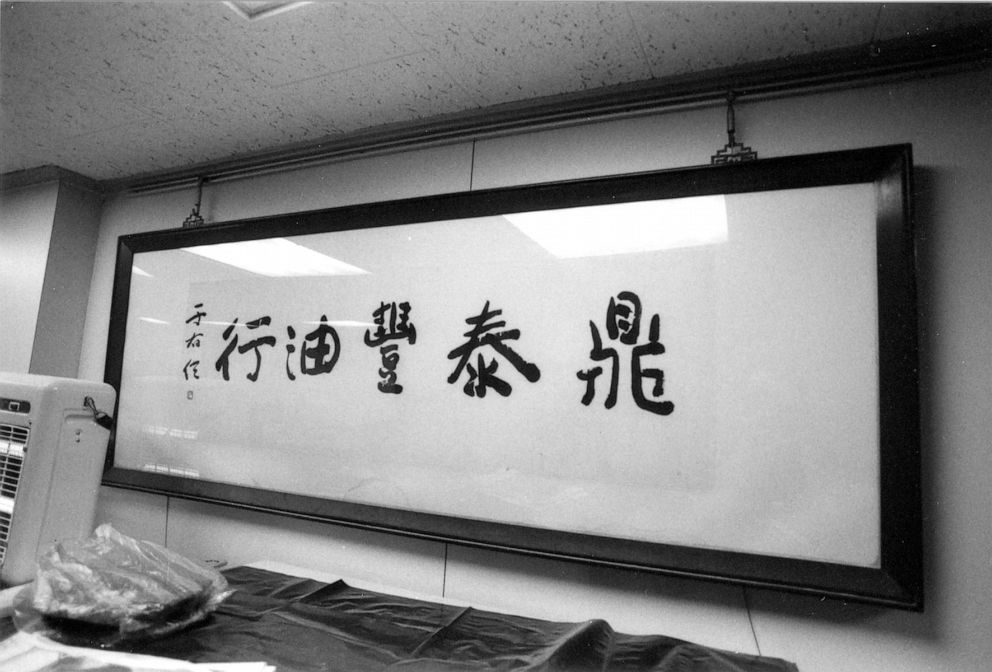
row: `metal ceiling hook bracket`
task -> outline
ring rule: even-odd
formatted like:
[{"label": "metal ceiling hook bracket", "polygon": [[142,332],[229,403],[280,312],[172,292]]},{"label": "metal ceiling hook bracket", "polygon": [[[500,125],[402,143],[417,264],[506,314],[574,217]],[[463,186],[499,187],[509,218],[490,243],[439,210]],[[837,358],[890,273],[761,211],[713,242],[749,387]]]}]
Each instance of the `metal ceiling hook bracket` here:
[{"label": "metal ceiling hook bracket", "polygon": [[758,159],[757,152],[746,146],[736,140],[736,132],[735,113],[733,104],[736,97],[734,92],[730,90],[727,95],[727,129],[728,143],[715,154],[711,156],[711,165],[717,165],[750,161]]},{"label": "metal ceiling hook bracket", "polygon": [[205,178],[201,176],[197,180],[197,196],[195,205],[190,214],[182,223],[182,228],[192,228],[202,226],[206,223],[200,213],[200,209],[202,198],[202,191]]}]

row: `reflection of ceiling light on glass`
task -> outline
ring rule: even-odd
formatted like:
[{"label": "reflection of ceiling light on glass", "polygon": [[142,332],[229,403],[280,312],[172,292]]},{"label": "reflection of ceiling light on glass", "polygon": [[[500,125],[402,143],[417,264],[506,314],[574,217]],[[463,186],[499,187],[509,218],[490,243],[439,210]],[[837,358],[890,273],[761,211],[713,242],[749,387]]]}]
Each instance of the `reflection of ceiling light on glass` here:
[{"label": "reflection of ceiling light on glass", "polygon": [[156,318],[150,317],[139,317],[139,320],[149,323],[154,324],[168,325],[169,322]]},{"label": "reflection of ceiling light on glass", "polygon": [[134,275],[152,278],[151,274],[145,271],[137,266],[132,266],[132,274]]},{"label": "reflection of ceiling light on glass", "polygon": [[728,230],[725,197],[721,195],[708,196],[583,207],[504,215],[513,225],[556,257],[567,258],[635,253],[727,242]]},{"label": "reflection of ceiling light on glass", "polygon": [[366,274],[367,271],[330,257],[283,238],[224,243],[183,248],[185,251],[258,274],[273,277],[299,277]]},{"label": "reflection of ceiling light on glass", "polygon": [[[375,324],[367,322],[352,320],[329,320],[326,322],[329,326],[345,328],[376,328]],[[322,324],[320,322],[312,321],[308,321],[303,324],[314,325]]]},{"label": "reflection of ceiling light on glass", "polygon": [[[346,328],[374,328],[378,325],[370,322],[354,320],[333,320],[321,321],[307,320],[299,323],[305,325],[317,325],[326,324],[333,327]],[[247,325],[239,323],[232,325],[232,322],[204,320],[201,324],[227,327],[234,326],[238,328],[248,328]],[[152,321],[152,318],[139,318],[145,320]]]}]

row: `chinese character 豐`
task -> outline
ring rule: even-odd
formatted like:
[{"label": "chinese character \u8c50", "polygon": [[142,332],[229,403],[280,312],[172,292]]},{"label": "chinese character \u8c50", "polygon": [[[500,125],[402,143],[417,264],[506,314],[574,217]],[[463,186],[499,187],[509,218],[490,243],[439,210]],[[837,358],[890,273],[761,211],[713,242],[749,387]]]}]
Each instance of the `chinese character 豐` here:
[{"label": "chinese character \u8c50", "polygon": [[367,329],[364,338],[365,344],[370,347],[379,347],[383,366],[379,369],[380,381],[377,386],[382,393],[397,394],[402,392],[403,386],[397,383],[396,368],[400,358],[398,343],[387,343],[387,341],[405,340],[411,345],[416,342],[416,328],[409,319],[410,306],[409,302],[391,303],[381,302],[379,308],[373,311],[373,319],[376,326],[375,333]]}]

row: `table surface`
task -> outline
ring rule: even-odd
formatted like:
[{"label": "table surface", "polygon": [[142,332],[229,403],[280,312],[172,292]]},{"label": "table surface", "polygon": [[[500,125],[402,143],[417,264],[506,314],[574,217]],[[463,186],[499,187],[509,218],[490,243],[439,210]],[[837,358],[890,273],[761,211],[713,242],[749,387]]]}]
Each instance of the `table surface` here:
[{"label": "table surface", "polygon": [[[205,620],[177,633],[147,641],[129,641],[113,645],[115,650],[202,663],[266,661],[282,672],[325,672],[333,670],[375,672],[402,668],[406,670],[529,670],[545,669],[622,671],[665,670],[720,672],[797,672],[794,664],[779,659],[722,651],[662,635],[629,635],[615,632],[606,621],[556,622],[507,614],[443,598],[360,581],[347,581],[336,575],[272,562],[261,562],[222,571],[234,592]],[[0,620],[0,639],[16,632],[10,617]],[[64,633],[49,632],[49,637],[62,637]]]}]

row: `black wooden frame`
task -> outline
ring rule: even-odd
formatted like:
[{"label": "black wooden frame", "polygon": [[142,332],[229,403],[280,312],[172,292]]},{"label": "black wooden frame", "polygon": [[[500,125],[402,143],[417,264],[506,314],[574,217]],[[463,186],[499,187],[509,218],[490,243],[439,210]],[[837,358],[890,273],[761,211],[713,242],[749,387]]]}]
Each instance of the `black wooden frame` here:
[{"label": "black wooden frame", "polygon": [[222,223],[194,229],[173,229],[119,237],[104,380],[120,389],[133,255],[142,252],[214,243],[441,220],[604,203],[874,182],[877,206],[880,487],[881,566],[873,568],[612,538],[450,517],[185,478],[115,467],[112,436],[103,483],[109,485],[440,541],[765,588],[773,588],[913,610],[923,609],[922,534],[915,240],[912,207],[912,156],[909,144],[768,159],[722,166],[708,166],[432,196]]}]

